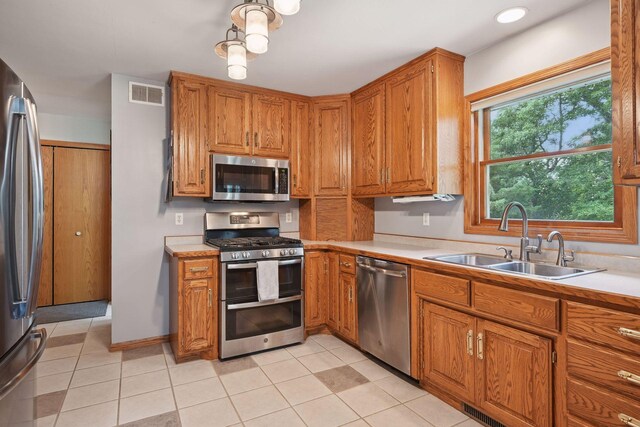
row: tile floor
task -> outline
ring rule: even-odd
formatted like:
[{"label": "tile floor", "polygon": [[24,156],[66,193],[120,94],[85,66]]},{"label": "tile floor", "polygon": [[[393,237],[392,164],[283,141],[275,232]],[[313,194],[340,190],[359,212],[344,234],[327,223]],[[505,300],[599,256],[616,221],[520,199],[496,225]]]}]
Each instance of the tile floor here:
[{"label": "tile floor", "polygon": [[175,365],[169,345],[158,345],[127,351],[110,353],[108,349],[111,331],[110,313],[105,317],[43,325],[48,331],[50,338],[49,344],[37,366],[37,402],[38,426],[77,426],[108,427],[117,425],[186,427],[243,425],[248,427],[261,426],[404,426],[471,427],[480,425],[409,382],[369,359],[365,355],[334,337],[327,335],[312,336],[303,344],[224,362],[196,361]]}]

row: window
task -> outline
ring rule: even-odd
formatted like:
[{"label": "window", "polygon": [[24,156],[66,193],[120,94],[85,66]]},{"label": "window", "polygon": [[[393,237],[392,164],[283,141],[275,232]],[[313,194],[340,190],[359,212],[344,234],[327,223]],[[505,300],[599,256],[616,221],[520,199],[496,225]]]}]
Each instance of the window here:
[{"label": "window", "polygon": [[[612,177],[612,100],[610,64],[600,56],[591,56],[587,64],[583,58],[519,79],[521,83],[511,82],[469,97],[472,123],[471,156],[467,165],[471,179],[466,186],[466,233],[497,234],[497,223],[507,203],[517,200],[525,206],[535,232],[543,233],[558,228],[568,239],[633,243],[637,241],[636,194],[633,190],[614,187]],[[513,217],[518,218],[519,214],[513,211]]]}]

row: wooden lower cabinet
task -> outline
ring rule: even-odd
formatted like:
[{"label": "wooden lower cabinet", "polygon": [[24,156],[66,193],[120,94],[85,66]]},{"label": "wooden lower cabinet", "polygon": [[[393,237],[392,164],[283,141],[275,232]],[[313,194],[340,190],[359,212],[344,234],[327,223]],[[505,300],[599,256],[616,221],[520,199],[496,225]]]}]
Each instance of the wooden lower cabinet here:
[{"label": "wooden lower cabinet", "polygon": [[328,265],[328,273],[326,289],[327,289],[327,310],[326,323],[329,328],[336,331],[339,329],[340,317],[340,292],[339,279],[340,275],[339,258],[339,254],[334,252],[327,253]]},{"label": "wooden lower cabinet", "polygon": [[173,258],[170,267],[170,290],[171,294],[170,317],[170,341],[176,360],[179,361],[198,356],[209,359],[217,359],[218,355],[218,267],[217,258],[195,258],[187,259]]},{"label": "wooden lower cabinet", "polygon": [[539,427],[552,425],[552,389],[551,340],[529,333],[434,304],[423,298],[418,298],[419,334],[420,379],[441,389],[476,407],[484,413],[506,425],[515,427],[534,426]]},{"label": "wooden lower cabinet", "polygon": [[325,324],[326,300],[326,287],[328,267],[327,256],[325,252],[319,251],[314,252],[306,252],[305,257],[304,290],[305,308],[305,328],[313,328],[321,326]]},{"label": "wooden lower cabinet", "polygon": [[340,272],[339,278],[340,302],[340,317],[338,322],[339,326],[338,330],[342,336],[353,342],[357,342],[357,299],[356,276],[353,274]]}]

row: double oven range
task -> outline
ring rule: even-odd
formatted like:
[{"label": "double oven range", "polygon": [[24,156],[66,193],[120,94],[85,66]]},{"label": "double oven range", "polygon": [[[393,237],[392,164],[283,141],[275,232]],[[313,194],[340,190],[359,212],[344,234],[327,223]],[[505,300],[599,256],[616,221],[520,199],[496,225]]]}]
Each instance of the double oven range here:
[{"label": "double oven range", "polygon": [[[279,236],[279,215],[275,213],[257,212],[235,212],[231,213],[207,213],[205,217],[205,240],[208,245],[218,248],[220,252],[220,358],[227,358],[304,341],[304,292],[303,288],[304,266],[304,251],[302,241]],[[277,299],[260,301],[258,295],[258,264],[266,260],[278,262],[278,275],[279,290]]]}]

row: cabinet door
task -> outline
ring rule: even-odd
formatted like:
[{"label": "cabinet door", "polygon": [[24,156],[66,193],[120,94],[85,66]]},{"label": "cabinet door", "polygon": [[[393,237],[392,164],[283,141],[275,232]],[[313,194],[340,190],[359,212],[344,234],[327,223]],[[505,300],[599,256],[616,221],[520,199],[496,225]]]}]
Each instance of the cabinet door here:
[{"label": "cabinet door", "polygon": [[311,164],[312,148],[311,125],[311,107],[310,103],[301,101],[293,101],[291,104],[291,157],[290,167],[291,173],[291,196],[296,197],[307,198],[311,196],[312,190],[312,169]]},{"label": "cabinet door", "polygon": [[254,94],[252,99],[253,119],[253,154],[259,156],[278,157],[289,158],[290,105],[290,101],[286,99],[278,97],[259,94]]},{"label": "cabinet door", "polygon": [[324,253],[320,252],[310,252],[305,255],[305,281],[304,285],[305,295],[305,327],[314,327],[322,325],[325,321],[325,310],[326,300],[324,296],[325,292],[327,265]]},{"label": "cabinet door", "polygon": [[341,297],[339,279],[339,254],[332,252],[327,255],[328,266],[327,287],[327,323],[328,327],[339,332],[340,318],[340,305]]},{"label": "cabinet door", "polygon": [[474,331],[475,321],[474,317],[430,303],[420,298],[420,337],[422,344],[422,358],[424,362],[421,377],[454,395],[470,402],[474,400]]},{"label": "cabinet door", "polygon": [[381,83],[362,92],[355,94],[353,98],[353,136],[352,157],[353,161],[352,186],[352,194],[357,195],[364,195],[383,194],[385,190],[386,173],[384,156],[385,130],[384,116],[385,112],[385,103],[384,84]]},{"label": "cabinet door", "polygon": [[245,155],[251,153],[251,94],[247,92],[225,88],[209,86],[207,96],[207,125],[209,150],[216,153]]},{"label": "cabinet door", "polygon": [[178,79],[174,81],[172,112],[173,132],[173,149],[174,163],[173,168],[174,196],[200,196],[204,197],[210,194],[208,159],[208,150],[206,144],[205,128],[206,100],[206,88],[204,84]]},{"label": "cabinet door", "polygon": [[433,75],[432,70],[433,60],[429,60],[411,67],[389,79],[386,84],[386,160],[387,176],[386,191],[390,194],[422,192],[430,192],[433,188],[434,178],[433,161],[434,151],[433,146],[432,91]]},{"label": "cabinet door", "polygon": [[613,141],[614,179],[616,183],[640,185],[640,87],[640,2],[636,0],[611,0],[612,15],[611,28],[612,39],[611,44],[613,107]]},{"label": "cabinet door", "polygon": [[551,340],[485,320],[478,320],[476,333],[477,347],[477,371],[476,403],[480,409],[506,425],[515,427],[530,426],[542,427],[552,425],[551,402],[552,395],[551,366]]},{"label": "cabinet door", "polygon": [[315,179],[316,183],[315,192],[317,196],[338,196],[347,194],[348,129],[349,115],[348,99],[338,99],[338,100],[317,102],[314,106],[315,124]]},{"label": "cabinet door", "polygon": [[209,348],[212,344],[212,331],[214,298],[213,293],[213,279],[206,278],[183,282],[182,309],[182,313],[181,326],[183,349],[185,353],[203,350]]},{"label": "cabinet door", "polygon": [[339,287],[341,292],[340,323],[340,333],[346,338],[354,342],[357,342],[357,310],[356,275],[345,273],[340,273]]}]

